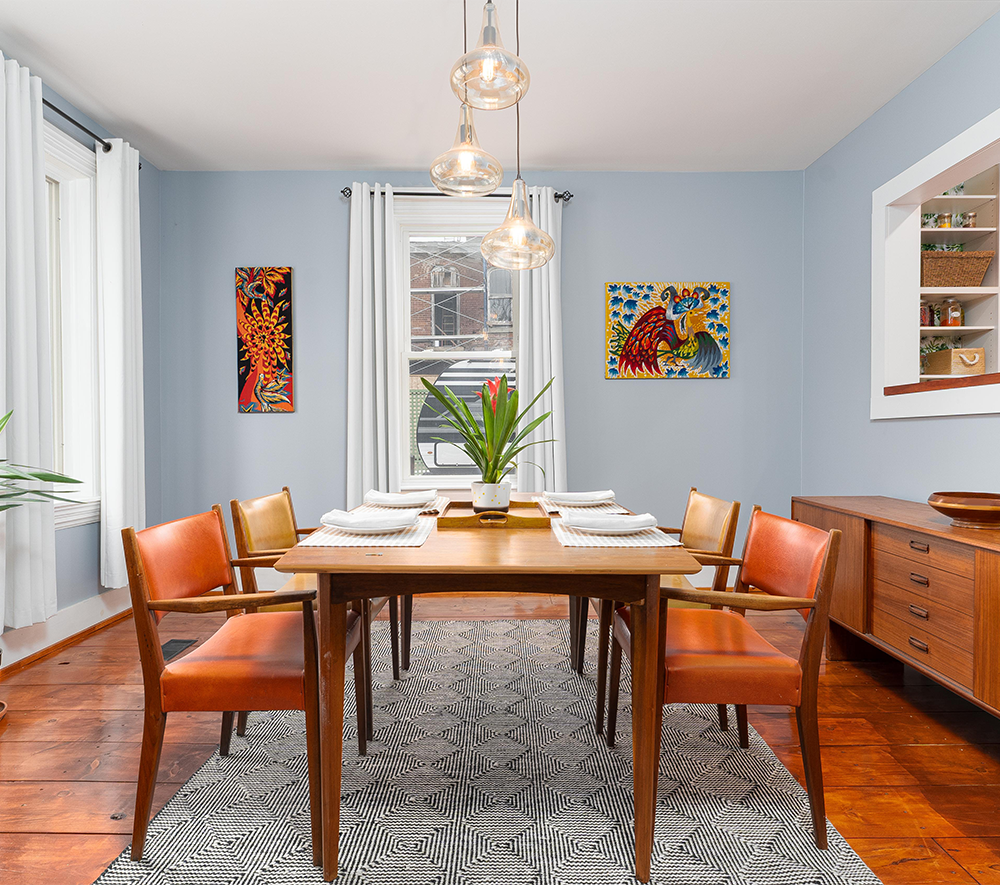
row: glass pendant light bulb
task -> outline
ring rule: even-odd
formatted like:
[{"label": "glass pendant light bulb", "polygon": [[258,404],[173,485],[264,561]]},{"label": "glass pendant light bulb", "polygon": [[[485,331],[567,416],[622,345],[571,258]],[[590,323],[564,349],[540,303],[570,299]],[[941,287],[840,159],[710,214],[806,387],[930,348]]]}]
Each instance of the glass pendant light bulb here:
[{"label": "glass pendant light bulb", "polygon": [[503,224],[483,237],[481,244],[481,253],[490,265],[511,270],[525,270],[543,266],[553,257],[555,249],[554,242],[551,236],[536,226],[531,219],[525,182],[519,176],[513,183],[510,206]]},{"label": "glass pendant light bulb", "polygon": [[480,147],[474,128],[472,108],[462,104],[458,129],[453,147],[435,159],[430,169],[430,175],[433,183],[443,193],[455,196],[481,196],[493,193],[502,181],[503,169],[499,161]]},{"label": "glass pendant light bulb", "polygon": [[462,56],[454,66],[451,75],[451,83],[454,92],[462,101],[477,109],[490,110],[500,110],[516,104],[528,90],[530,77],[527,67],[516,54],[504,49],[500,38],[498,15],[495,4],[488,0],[484,8],[482,29],[476,48]]}]

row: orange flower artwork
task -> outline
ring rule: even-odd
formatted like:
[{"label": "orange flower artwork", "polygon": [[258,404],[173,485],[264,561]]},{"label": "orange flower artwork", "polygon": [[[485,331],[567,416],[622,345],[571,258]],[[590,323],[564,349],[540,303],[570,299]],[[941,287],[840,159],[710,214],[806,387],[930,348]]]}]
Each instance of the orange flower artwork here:
[{"label": "orange flower artwork", "polygon": [[290,412],[294,410],[293,397],[291,301],[291,267],[244,267],[236,269],[236,281],[239,408],[241,412]]}]

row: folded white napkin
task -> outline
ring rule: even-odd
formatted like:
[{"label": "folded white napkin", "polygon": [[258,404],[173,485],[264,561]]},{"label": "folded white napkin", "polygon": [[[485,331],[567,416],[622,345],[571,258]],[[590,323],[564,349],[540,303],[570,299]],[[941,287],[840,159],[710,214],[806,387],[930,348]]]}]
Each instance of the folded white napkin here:
[{"label": "folded white napkin", "polygon": [[566,513],[561,516],[563,524],[569,527],[585,530],[600,531],[612,530],[617,531],[638,531],[657,526],[657,520],[652,514],[648,513],[638,515],[622,514],[607,514],[599,515]]},{"label": "folded white napkin", "polygon": [[400,507],[422,507],[431,504],[437,497],[437,489],[405,493],[386,493],[372,489],[364,495],[364,503],[383,506]]},{"label": "folded white napkin", "polygon": [[322,515],[320,522],[324,525],[339,528],[346,530],[357,529],[402,528],[414,525],[419,517],[420,509],[397,510],[391,513],[372,513],[360,514],[336,509]]},{"label": "folded white napkin", "polygon": [[583,504],[615,502],[615,494],[612,489],[605,490],[584,492],[543,492],[545,498],[554,503],[569,504]]}]

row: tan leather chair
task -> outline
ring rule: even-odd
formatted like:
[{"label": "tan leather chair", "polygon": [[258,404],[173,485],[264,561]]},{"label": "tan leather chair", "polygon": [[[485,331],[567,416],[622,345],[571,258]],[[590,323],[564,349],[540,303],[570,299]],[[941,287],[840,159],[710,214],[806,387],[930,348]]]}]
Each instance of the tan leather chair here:
[{"label": "tan leather chair", "polygon": [[[730,502],[698,492],[697,487],[691,487],[681,527],[660,529],[669,534],[678,534],[682,545],[697,558],[702,565],[716,567],[711,589],[723,592],[727,589],[730,566],[739,563],[732,555],[740,509],[740,501]],[[599,612],[597,694],[595,724],[597,733],[602,734],[603,726],[612,618],[614,603],[609,600],[591,599],[591,604]],[[661,590],[674,589],[695,589],[684,575],[661,576]],[[724,730],[728,728],[728,713],[725,705],[720,705],[718,711],[720,725]],[[670,607],[707,607],[702,605],[669,600]],[[613,742],[613,728],[608,735]]]},{"label": "tan leather chair", "polygon": [[[316,528],[298,528],[289,488],[285,486],[282,492],[242,501],[231,499],[231,509],[238,556],[242,559],[253,560],[254,564],[241,567],[241,582],[244,592],[257,593],[258,589],[255,568],[272,567],[280,557],[298,542],[300,536],[315,532]],[[398,622],[396,597],[377,597],[362,603],[362,651],[366,717],[367,739],[373,738],[373,708],[371,662],[371,623],[389,600],[390,604],[390,635],[394,678],[399,679]],[[300,574],[292,577],[281,589],[286,590],[316,589],[316,575]],[[240,712],[236,733],[243,735],[246,724],[246,712]],[[278,610],[279,606],[258,606],[259,611]]]},{"label": "tan leather chair", "polygon": [[[131,856],[134,861],[142,858],[168,712],[180,711],[218,711],[224,714],[220,753],[228,755],[234,709],[305,710],[306,720],[314,863],[319,863],[321,843],[316,632],[312,604],[316,592],[307,590],[278,593],[282,603],[300,606],[298,611],[243,613],[247,605],[275,599],[273,594],[238,594],[229,549],[221,507],[215,504],[214,510],[136,532],[132,527],[122,531],[135,626],[137,631],[145,697],[144,725],[138,777]],[[164,663],[158,629],[160,620],[170,611],[194,613],[226,611],[227,621],[210,637],[179,659]],[[346,646],[358,667],[361,630],[359,612],[348,612]],[[359,713],[359,745],[364,732],[363,680],[355,679],[355,690]],[[211,593],[221,587],[223,594]]]},{"label": "tan leather chair", "polygon": [[[665,594],[671,599],[710,604],[712,609],[671,609],[667,622],[663,703],[737,704],[740,747],[749,747],[746,705],[789,705],[795,708],[816,846],[827,848],[826,822],[817,716],[818,677],[822,650],[828,626],[830,605],[841,534],[838,530],[825,531],[753,508],[734,592],[692,589],[666,589]],[[798,657],[788,656],[767,642],[745,618],[745,610],[799,610],[807,622]],[[613,743],[614,721],[623,649],[631,655],[631,636],[627,606],[615,611],[609,715],[609,743]]]}]

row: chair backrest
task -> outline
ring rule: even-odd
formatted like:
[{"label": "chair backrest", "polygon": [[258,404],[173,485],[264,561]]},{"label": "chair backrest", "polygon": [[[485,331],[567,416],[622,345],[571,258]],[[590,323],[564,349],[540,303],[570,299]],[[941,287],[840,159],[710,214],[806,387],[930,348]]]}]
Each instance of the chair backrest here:
[{"label": "chair backrest", "polygon": [[[262,550],[288,549],[298,542],[296,522],[289,489],[284,487],[282,492],[241,501],[231,501],[238,553],[241,557]],[[241,549],[241,544],[245,545],[245,549]]]},{"label": "chair backrest", "polygon": [[740,504],[720,499],[698,492],[697,487],[691,487],[682,525],[680,541],[687,548],[717,552],[727,556],[731,555],[734,542]]},{"label": "chair backrest", "polygon": [[164,665],[157,625],[165,613],[151,611],[147,604],[153,600],[188,598],[198,596],[221,587],[226,594],[236,594],[236,589],[230,564],[230,553],[221,506],[216,504],[210,511],[148,528],[137,533],[132,527],[122,531],[133,613],[137,634],[147,696],[153,683],[157,683]]}]

